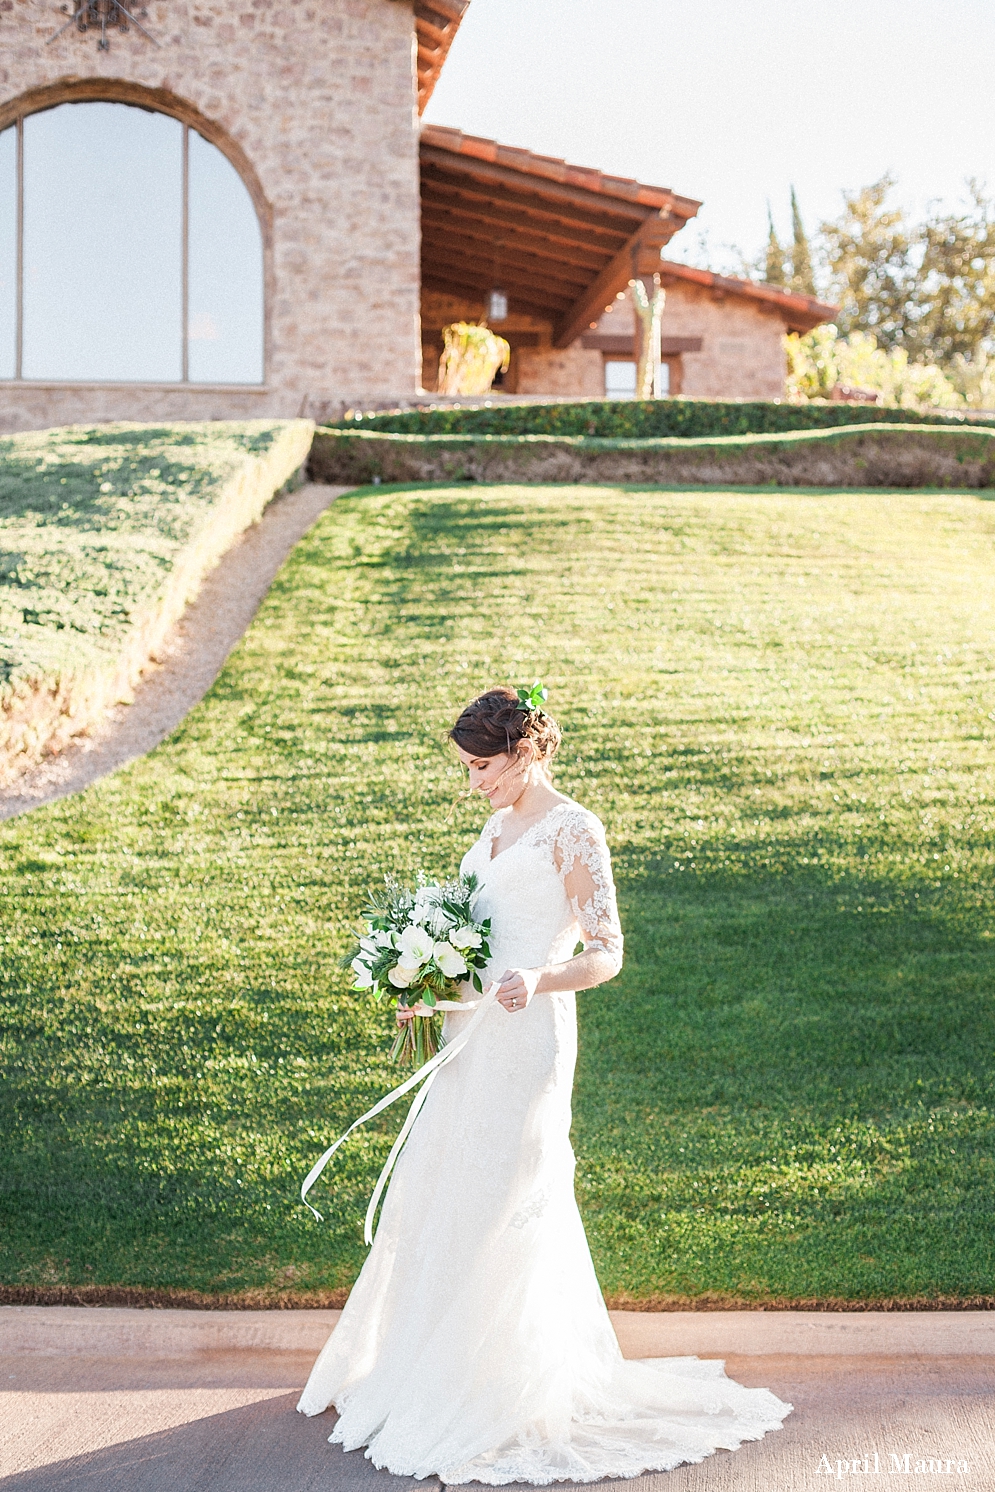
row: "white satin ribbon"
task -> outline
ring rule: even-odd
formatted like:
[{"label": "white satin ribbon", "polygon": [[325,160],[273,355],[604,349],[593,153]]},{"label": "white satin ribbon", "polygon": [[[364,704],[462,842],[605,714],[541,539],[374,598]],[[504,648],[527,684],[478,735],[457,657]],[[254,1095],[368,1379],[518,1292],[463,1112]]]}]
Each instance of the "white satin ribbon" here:
[{"label": "white satin ribbon", "polygon": [[473,1012],[471,1021],[458,1040],[450,1042],[403,1083],[389,1093],[357,1120],[328,1148],[314,1165],[302,1184],[301,1199],[319,1221],[323,1221],[322,1215],[307,1202],[307,1194],[333,1155],[355,1129],[380,1113],[423,1081],[424,1085],[412,1104],[405,1121],[384,1165],[368,1206],[364,1229],[364,1242],[370,1246],[373,1240],[373,1222],[378,1204],[395,1163],[438,1071],[460,1053],[492,1000],[497,984],[493,982],[478,1001],[458,1002],[439,1001],[434,1009],[448,1011]]}]

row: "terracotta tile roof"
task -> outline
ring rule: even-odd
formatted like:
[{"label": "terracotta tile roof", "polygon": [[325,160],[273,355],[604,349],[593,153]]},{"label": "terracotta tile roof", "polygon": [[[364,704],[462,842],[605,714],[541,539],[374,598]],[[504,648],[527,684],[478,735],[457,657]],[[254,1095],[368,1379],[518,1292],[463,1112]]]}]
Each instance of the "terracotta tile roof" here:
[{"label": "terracotta tile roof", "polygon": [[507,146],[493,140],[465,134],[457,129],[431,124],[422,127],[422,142],[463,156],[506,167],[512,170],[597,194],[654,208],[668,208],[684,219],[693,218],[701,204],[695,200],[680,196],[668,188],[648,185],[633,179],[609,175],[595,168],[574,165],[562,159],[537,154],[524,149]]},{"label": "terracotta tile roof", "polygon": [[416,0],[414,12],[417,47],[418,108],[420,115],[430,99],[461,21],[470,4],[470,0]]},{"label": "terracotta tile roof", "polygon": [[778,311],[782,316],[789,331],[806,332],[823,323],[834,320],[839,312],[839,307],[805,295],[788,291],[776,286],[737,277],[725,276],[674,261],[661,260],[659,268],[664,282],[678,280],[696,284],[720,294],[737,295],[765,303]]}]

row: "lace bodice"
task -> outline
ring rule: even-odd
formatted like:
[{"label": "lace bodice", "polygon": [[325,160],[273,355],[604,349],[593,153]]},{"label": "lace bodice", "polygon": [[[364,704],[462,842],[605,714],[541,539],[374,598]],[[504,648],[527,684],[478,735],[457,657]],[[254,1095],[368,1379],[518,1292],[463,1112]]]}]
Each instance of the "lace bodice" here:
[{"label": "lace bodice", "polygon": [[597,816],[572,801],[557,804],[497,856],[493,856],[493,842],[499,835],[510,810],[504,808],[489,817],[476,844],[463,860],[464,867],[474,869],[482,881],[491,880],[495,864],[508,855],[531,853],[547,860],[561,882],[584,950],[597,949],[608,954],[616,974],[622,966],[623,936],[619,920],[610,857],[603,826]]}]

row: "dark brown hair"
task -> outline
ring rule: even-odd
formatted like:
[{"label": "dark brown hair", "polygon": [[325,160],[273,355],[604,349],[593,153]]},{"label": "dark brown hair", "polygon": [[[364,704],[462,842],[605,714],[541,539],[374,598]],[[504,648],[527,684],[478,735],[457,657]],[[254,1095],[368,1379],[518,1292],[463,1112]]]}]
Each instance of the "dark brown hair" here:
[{"label": "dark brown hair", "polygon": [[513,754],[520,740],[531,740],[538,760],[545,763],[551,759],[560,743],[561,732],[554,719],[543,711],[532,710],[522,705],[515,691],[505,686],[500,686],[485,692],[466,706],[449,732],[449,738],[459,747],[474,756],[493,757],[504,753]]}]

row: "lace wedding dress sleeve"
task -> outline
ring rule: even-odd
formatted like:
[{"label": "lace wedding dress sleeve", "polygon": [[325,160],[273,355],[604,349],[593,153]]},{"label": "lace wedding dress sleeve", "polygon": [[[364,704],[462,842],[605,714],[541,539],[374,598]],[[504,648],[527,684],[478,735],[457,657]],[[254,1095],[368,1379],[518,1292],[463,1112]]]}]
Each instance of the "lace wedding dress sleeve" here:
[{"label": "lace wedding dress sleeve", "polygon": [[580,931],[586,951],[597,950],[606,954],[615,975],[622,967],[623,939],[618,913],[609,852],[603,827],[593,814],[580,810],[565,819],[559,828],[555,843],[554,860]]},{"label": "lace wedding dress sleeve", "polygon": [[[339,1411],[329,1438],[349,1450],[363,1445],[374,1464],[404,1477],[437,1477],[448,1485],[604,1481],[699,1461],[720,1447],[731,1450],[778,1427],[790,1408],[765,1389],[746,1388],[726,1377],[722,1362],[683,1358],[624,1361],[598,1284],[573,1190],[574,1158],[570,1142],[572,1084],[576,1054],[576,997],[560,991],[537,994],[515,1014],[485,996],[475,1013],[473,1033],[449,1065],[440,1068],[396,1164],[371,1252],[297,1406],[306,1414]],[[603,980],[621,967],[622,940],[605,832],[596,816],[569,800],[558,803],[506,849],[493,853],[506,809],[491,818],[461,865],[479,881],[476,915],[492,922],[485,986],[508,970],[570,961],[579,939],[603,961]],[[446,1015],[446,1038],[459,1035],[467,1014]]]}]

